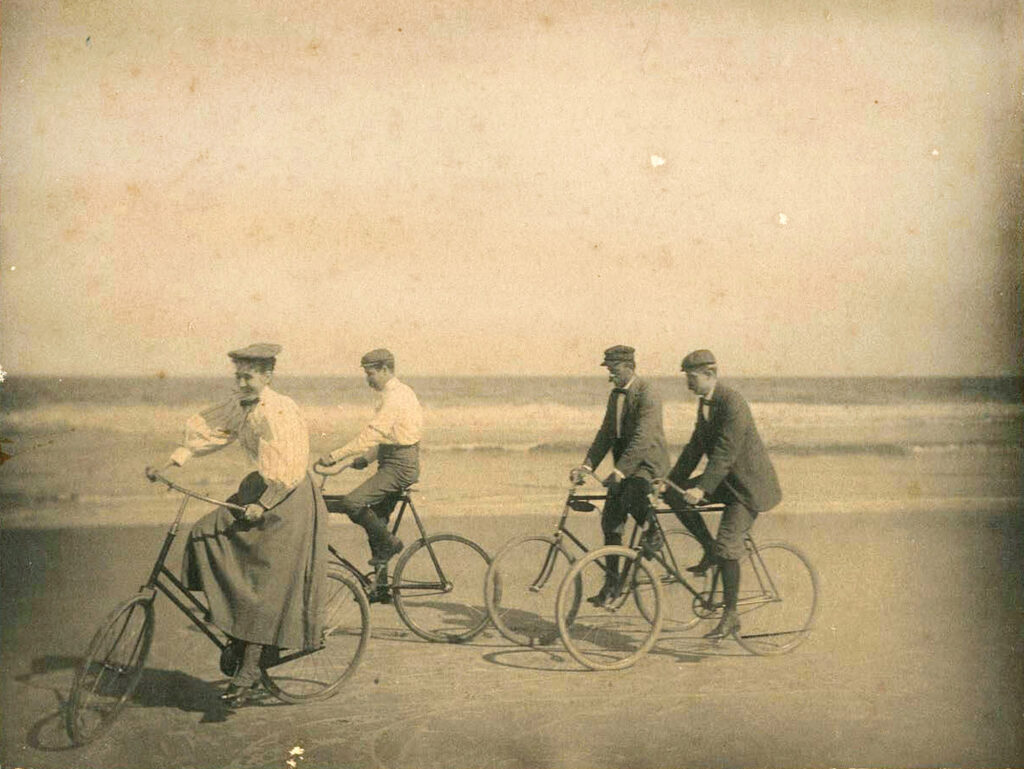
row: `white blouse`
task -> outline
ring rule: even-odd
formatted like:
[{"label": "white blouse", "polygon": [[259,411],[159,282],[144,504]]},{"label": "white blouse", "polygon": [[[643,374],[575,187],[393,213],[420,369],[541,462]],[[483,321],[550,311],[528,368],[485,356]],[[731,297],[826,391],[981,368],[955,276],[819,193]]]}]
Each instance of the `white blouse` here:
[{"label": "white blouse", "polygon": [[423,415],[421,406],[413,390],[396,378],[391,378],[385,385],[378,397],[375,414],[366,427],[352,440],[344,446],[331,452],[330,457],[336,462],[351,456],[363,455],[380,444],[410,446],[420,442],[423,428]]},{"label": "white blouse", "polygon": [[202,456],[218,450],[238,440],[268,486],[259,501],[267,509],[279,502],[306,477],[309,455],[309,438],[308,429],[297,405],[289,398],[265,387],[255,405],[243,406],[236,397],[211,407],[193,416],[187,421],[184,442],[171,456],[171,461],[180,466],[193,456]]}]

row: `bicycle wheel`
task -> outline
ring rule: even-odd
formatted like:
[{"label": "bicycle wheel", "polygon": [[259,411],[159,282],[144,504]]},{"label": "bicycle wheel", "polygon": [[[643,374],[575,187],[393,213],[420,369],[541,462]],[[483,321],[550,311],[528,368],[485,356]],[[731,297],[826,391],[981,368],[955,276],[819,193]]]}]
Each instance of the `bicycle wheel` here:
[{"label": "bicycle wheel", "polygon": [[392,579],[391,591],[394,605],[403,622],[418,636],[431,641],[458,643],[472,639],[489,623],[489,617],[481,590],[490,560],[486,552],[477,544],[458,535],[440,534],[418,540],[399,557]]},{"label": "bicycle wheel", "polygon": [[[659,554],[672,569],[667,571],[663,565],[659,570],[662,593],[663,629],[670,631],[681,631],[692,627],[702,620],[694,611],[694,596],[671,570],[681,573],[693,589],[699,593],[706,593],[710,588],[710,569],[703,575],[691,575],[685,571],[686,567],[697,563],[703,555],[703,549],[693,536],[683,529],[676,528],[663,531],[666,544]],[[633,587],[633,595],[642,614],[650,621],[655,617],[650,597],[652,590],[651,583],[646,581],[645,572],[638,569]]]},{"label": "bicycle wheel", "polygon": [[328,573],[321,612],[323,627],[322,645],[316,650],[283,650],[263,669],[263,683],[272,694],[284,702],[294,703],[326,699],[334,695],[345,681],[354,673],[365,650],[370,634],[369,604],[364,591],[347,575],[333,569]]},{"label": "bicycle wheel", "polygon": [[89,645],[84,662],[77,669],[69,696],[65,713],[68,734],[75,745],[84,745],[99,736],[114,720],[133,693],[140,679],[153,636],[155,619],[152,594],[139,594],[120,605],[107,618],[97,631]]},{"label": "bicycle wheel", "polygon": [[[484,597],[490,619],[503,637],[516,644],[524,646],[547,645],[558,639],[559,635],[554,612],[557,592],[565,575],[572,566],[573,558],[555,538],[548,536],[529,536],[509,541],[494,557],[485,576]],[[580,594],[577,590],[573,614],[578,608]]]},{"label": "bicycle wheel", "polygon": [[790,652],[806,640],[812,629],[817,610],[818,577],[808,558],[798,549],[788,543],[773,541],[752,547],[748,542],[748,553],[741,561],[741,579],[737,608],[742,626],[736,638],[744,648],[757,655],[777,655]]},{"label": "bicycle wheel", "polygon": [[[661,580],[656,578],[650,563],[642,558],[638,552],[626,547],[608,546],[590,552],[578,560],[564,578],[557,595],[555,613],[560,635],[570,654],[584,666],[597,670],[621,669],[632,665],[654,645],[661,627],[662,611]],[[605,575],[615,567],[616,562],[608,559],[616,559],[621,583],[624,587],[616,598],[600,606],[581,600],[597,594],[605,583]],[[654,615],[650,621],[639,609],[638,603],[632,596],[632,585],[636,582],[646,583],[651,589],[644,602]],[[578,605],[578,611],[574,616],[571,609]]]}]

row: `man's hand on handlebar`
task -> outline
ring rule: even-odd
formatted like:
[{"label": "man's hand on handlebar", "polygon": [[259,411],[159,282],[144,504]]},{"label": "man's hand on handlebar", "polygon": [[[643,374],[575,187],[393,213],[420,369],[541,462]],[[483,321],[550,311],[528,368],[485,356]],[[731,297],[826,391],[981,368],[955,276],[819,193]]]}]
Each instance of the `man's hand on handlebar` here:
[{"label": "man's hand on handlebar", "polygon": [[177,466],[172,462],[170,462],[161,467],[147,466],[144,471],[145,475],[150,482],[155,482],[160,480],[160,476],[168,470],[166,469]]},{"label": "man's hand on handlebar", "polygon": [[587,476],[592,475],[592,469],[585,465],[578,465],[571,470],[569,476],[570,481],[575,485],[584,485]]},{"label": "man's hand on handlebar", "polygon": [[704,499],[704,491],[699,487],[693,487],[685,490],[683,495],[683,499],[686,504],[692,506],[699,505]]},{"label": "man's hand on handlebar", "polygon": [[355,458],[351,461],[350,465],[353,469],[360,470],[364,469],[369,466],[369,461],[364,456],[360,456]]}]

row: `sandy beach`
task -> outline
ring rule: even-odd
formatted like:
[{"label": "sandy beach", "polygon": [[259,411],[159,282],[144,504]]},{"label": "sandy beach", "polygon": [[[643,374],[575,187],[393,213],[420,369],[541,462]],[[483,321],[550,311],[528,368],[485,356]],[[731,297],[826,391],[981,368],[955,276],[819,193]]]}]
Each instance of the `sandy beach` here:
[{"label": "sandy beach", "polygon": [[[73,671],[94,628],[115,603],[134,592],[158,549],[164,529],[152,526],[5,530],[2,534],[3,592],[3,767],[285,767],[292,748],[301,746],[303,767],[1024,766],[1024,640],[1024,528],[1017,508],[985,512],[929,513],[764,514],[758,524],[758,536],[798,542],[818,567],[822,581],[822,608],[813,638],[791,655],[777,658],[751,657],[730,640],[715,648],[699,638],[704,623],[682,635],[664,634],[655,649],[630,670],[586,672],[561,649],[531,650],[514,647],[490,629],[468,645],[434,645],[413,637],[389,606],[372,607],[372,641],[355,677],[330,701],[301,706],[261,705],[225,712],[215,699],[224,679],[216,670],[213,649],[163,598],[158,600],[156,640],[137,694],[114,728],[94,745],[70,749],[59,714]],[[512,515],[501,517],[442,517],[432,528],[471,536],[491,552],[513,535],[551,530],[555,517]],[[335,545],[361,558],[363,545],[349,525],[331,528]],[[580,528],[596,537],[596,518]]]}]

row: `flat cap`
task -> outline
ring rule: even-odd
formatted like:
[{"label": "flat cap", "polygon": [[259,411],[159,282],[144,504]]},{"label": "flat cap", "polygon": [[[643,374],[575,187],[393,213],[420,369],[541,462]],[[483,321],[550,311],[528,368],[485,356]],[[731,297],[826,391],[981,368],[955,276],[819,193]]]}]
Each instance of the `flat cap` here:
[{"label": "flat cap", "polygon": [[635,366],[635,348],[624,345],[616,345],[609,348],[604,351],[604,359],[601,365],[606,367],[610,364],[624,362]]},{"label": "flat cap", "polygon": [[233,360],[274,360],[283,348],[279,345],[270,343],[255,343],[243,348],[228,352],[228,356]]},{"label": "flat cap", "polygon": [[395,364],[395,360],[394,356],[389,350],[382,348],[378,348],[364,354],[361,359],[360,364],[363,367],[387,366],[393,368]]},{"label": "flat cap", "polygon": [[681,365],[681,370],[685,371],[694,370],[709,365],[716,365],[716,360],[712,352],[706,349],[699,349],[690,353],[683,358]]}]

